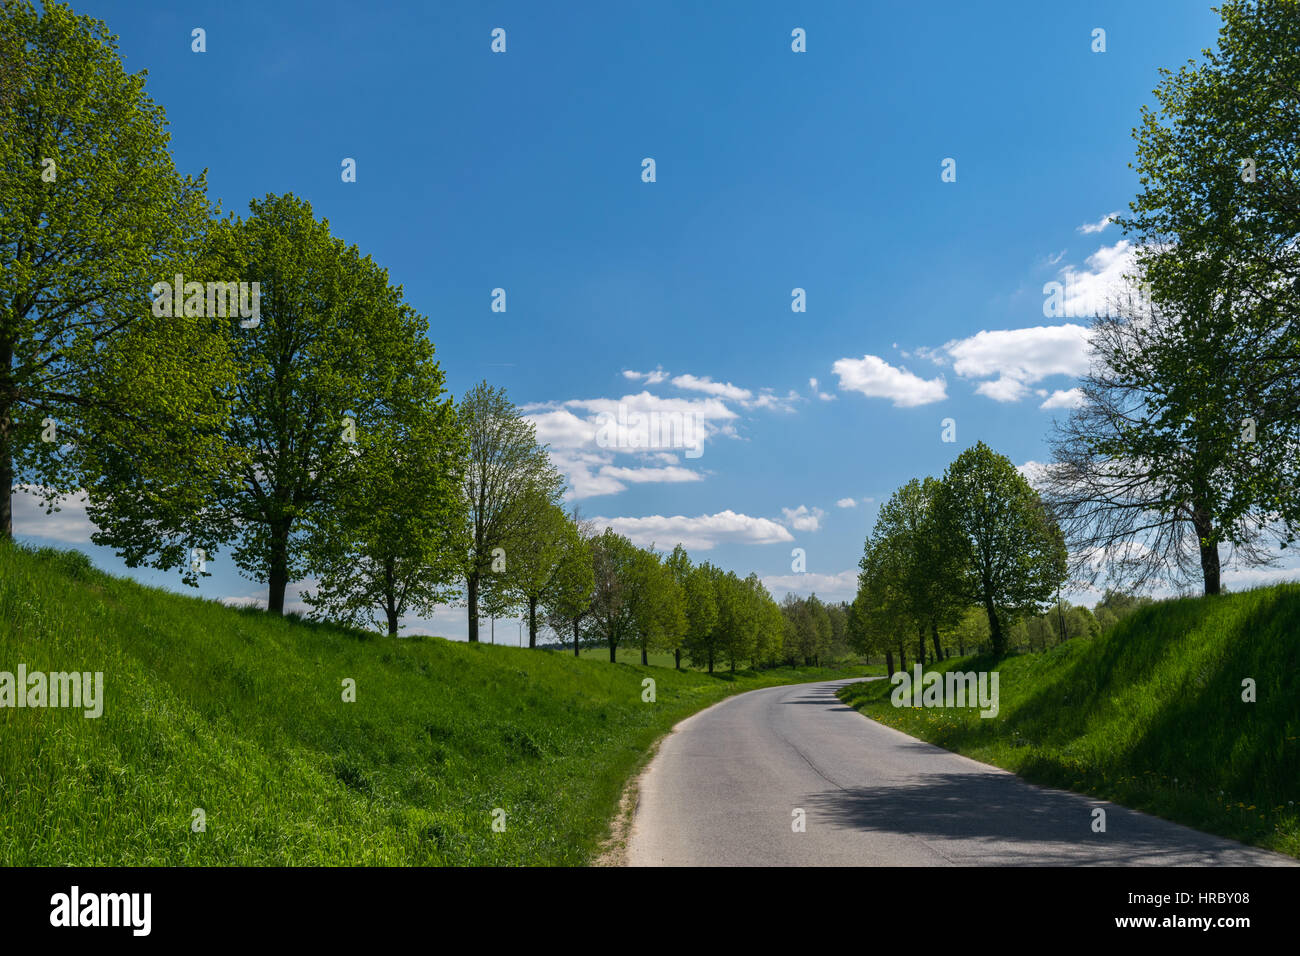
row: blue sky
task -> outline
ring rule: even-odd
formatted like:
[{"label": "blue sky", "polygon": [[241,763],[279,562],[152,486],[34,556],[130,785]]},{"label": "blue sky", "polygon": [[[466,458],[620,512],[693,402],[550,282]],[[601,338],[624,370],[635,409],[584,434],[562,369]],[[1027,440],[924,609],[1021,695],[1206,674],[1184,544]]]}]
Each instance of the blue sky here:
[{"label": "blue sky", "polygon": [[[1131,253],[1106,215],[1124,209],[1136,190],[1131,133],[1163,67],[1175,67],[1214,42],[1218,19],[1205,2],[1043,4],[867,3],[552,4],[518,3],[153,3],[82,0],[74,8],[107,21],[129,70],[149,69],[148,93],[167,110],[178,168],[208,172],[209,193],[227,211],[245,214],[249,198],[289,190],[307,199],[338,235],[374,257],[425,315],[454,396],[485,377],[533,415],[583,512],[664,550],[684,539],[695,557],[763,575],[778,598],[789,589],[851,599],[853,573],[878,503],[911,477],[940,473],[960,451],[981,438],[1020,465],[1045,459],[1052,416],[1065,414],[1083,357],[1080,318],[1044,316],[1044,282],[1069,280],[1075,304],[1117,281]],[[612,450],[593,440],[598,415],[622,403],[632,411],[675,410],[701,416],[709,432],[702,455]],[[64,546],[85,537],[74,506],[54,522],[20,505],[19,532]],[[202,594],[251,601],[266,592],[218,558]],[[413,629],[462,636],[464,611],[453,609]],[[792,548],[806,551],[806,575],[792,573]],[[193,27],[205,29],[207,52],[191,52]],[[506,30],[506,52],[491,52],[492,29]],[[342,182],[341,162],[356,159],[357,182]],[[807,312],[792,312],[792,289],[805,289]],[[506,290],[506,312],[490,311],[494,288]],[[806,53],[791,51],[793,29],[806,30]],[[957,442],[941,441],[943,419],[954,419]],[[656,182],[642,182],[643,158],[654,158]],[[177,587],[174,576],[139,572],[142,579]],[[946,158],[956,160],[956,182],[940,179]],[[1105,52],[1092,52],[1094,28],[1105,29]],[[109,552],[90,548],[102,565],[122,569]]]}]

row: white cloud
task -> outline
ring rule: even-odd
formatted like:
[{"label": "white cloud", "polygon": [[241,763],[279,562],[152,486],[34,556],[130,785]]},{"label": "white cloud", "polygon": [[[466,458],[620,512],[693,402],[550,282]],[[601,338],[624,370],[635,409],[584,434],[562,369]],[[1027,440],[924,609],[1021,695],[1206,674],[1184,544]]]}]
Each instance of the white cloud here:
[{"label": "white cloud", "polygon": [[682,467],[672,466],[654,468],[650,467],[641,467],[633,468],[625,467],[605,466],[600,469],[601,476],[632,483],[677,483],[703,480],[703,474]]},{"label": "white cloud", "polygon": [[754,395],[750,390],[736,386],[730,383],[721,383],[712,381],[708,376],[699,377],[689,374],[682,374],[673,378],[671,384],[683,390],[696,391],[715,396],[724,399],[739,402],[749,401]]},{"label": "white cloud", "polygon": [[836,501],[836,506],[840,508],[852,508],[856,507],[857,503],[856,499],[849,497],[845,497]]},{"label": "white cloud", "polygon": [[837,396],[821,391],[819,387],[819,380],[814,377],[809,379],[809,386],[813,393],[819,400],[826,401],[832,401],[836,400]]},{"label": "white cloud", "polygon": [[1051,464],[1030,460],[1018,466],[1017,470],[1035,490],[1041,490],[1042,485]]},{"label": "white cloud", "polygon": [[57,503],[58,510],[47,516],[41,496],[45,490],[41,487],[23,485],[15,487],[11,500],[12,506],[12,520],[14,535],[18,537],[33,537],[73,544],[91,545],[90,535],[96,529],[86,514],[87,497],[85,491],[79,491]]},{"label": "white cloud", "polygon": [[977,386],[976,392],[1000,402],[1017,402],[1031,392],[1029,386],[1051,375],[1080,376],[1088,372],[1090,361],[1087,327],[1075,324],[1009,330],[983,330],[971,337],[951,341],[927,356],[939,360],[945,357],[952,362],[953,370],[963,378],[986,379]]},{"label": "white cloud", "polygon": [[946,384],[942,376],[931,380],[923,379],[905,369],[895,368],[877,356],[867,354],[860,359],[842,358],[833,363],[832,370],[839,378],[839,389],[857,391],[869,397],[891,399],[895,407],[913,407],[946,400]]},{"label": "white cloud", "polygon": [[[1048,284],[1044,289],[1044,316],[1051,318],[1088,318],[1099,314],[1106,315],[1113,314],[1120,303],[1133,300],[1139,310],[1145,308],[1130,276],[1138,272],[1136,253],[1138,248],[1128,240],[1121,240],[1110,246],[1103,246],[1087,258],[1085,270],[1076,270],[1072,264],[1060,269],[1061,282]],[[1059,299],[1048,291],[1054,285],[1058,286]]]},{"label": "white cloud", "polygon": [[787,523],[796,530],[801,531],[814,532],[820,529],[820,520],[826,514],[823,510],[815,507],[811,509],[802,504],[794,509],[786,508],[782,509]]},{"label": "white cloud", "polygon": [[667,550],[679,543],[689,550],[709,550],[722,543],[765,544],[794,541],[793,537],[784,526],[770,519],[750,516],[727,510],[711,515],[700,515],[695,517],[654,515],[642,517],[593,518],[597,527],[608,527],[640,546],[654,545],[661,550]]},{"label": "white cloud", "polygon": [[1081,389],[1076,387],[1066,390],[1056,390],[1039,405],[1040,409],[1048,409],[1065,408],[1070,409],[1082,406],[1086,400]]},{"label": "white cloud", "polygon": [[667,379],[669,374],[662,369],[662,367],[657,367],[654,371],[648,372],[639,372],[632,370],[624,370],[622,373],[624,377],[630,380],[643,382],[649,385],[659,384]]},{"label": "white cloud", "polygon": [[1085,223],[1079,226],[1077,231],[1083,234],[1093,234],[1103,232],[1120,214],[1118,210],[1108,214],[1095,223]]}]

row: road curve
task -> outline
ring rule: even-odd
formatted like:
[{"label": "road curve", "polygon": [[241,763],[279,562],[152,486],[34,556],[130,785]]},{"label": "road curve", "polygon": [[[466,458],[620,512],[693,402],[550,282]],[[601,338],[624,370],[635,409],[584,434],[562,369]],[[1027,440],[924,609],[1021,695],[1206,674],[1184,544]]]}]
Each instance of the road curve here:
[{"label": "road curve", "polygon": [[[1012,774],[933,746],[863,717],[833,696],[845,680],[767,688],[734,696],[677,724],[642,777],[626,855],[628,865],[828,865],[832,866],[1063,865],[1297,865],[1290,857],[1206,834],[1094,798],[1031,785]],[[1092,832],[1094,807],[1106,810],[1106,833]],[[804,810],[805,832],[794,832],[795,809]]]}]

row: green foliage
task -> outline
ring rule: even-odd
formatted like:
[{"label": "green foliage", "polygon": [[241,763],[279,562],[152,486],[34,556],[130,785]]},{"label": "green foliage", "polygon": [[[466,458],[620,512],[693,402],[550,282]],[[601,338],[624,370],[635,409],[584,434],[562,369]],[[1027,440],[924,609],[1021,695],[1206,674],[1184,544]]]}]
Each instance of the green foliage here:
[{"label": "green foliage", "polygon": [[144,74],[126,74],[106,25],[53,2],[39,9],[24,0],[5,0],[0,8],[0,126],[0,454],[0,537],[11,535],[10,488],[26,484],[48,501],[94,483],[102,458],[134,460],[145,483],[176,484],[178,471],[209,462],[213,424],[221,420],[232,369],[200,324],[153,319],[148,292],[155,281],[189,269],[210,214],[201,178],[182,177],[174,168],[163,110],[144,93]]},{"label": "green foliage", "polygon": [[1067,554],[1061,531],[1025,479],[1008,460],[981,442],[959,455],[946,472],[937,501],[937,522],[944,548],[957,556],[964,571],[957,580],[964,603],[982,604],[989,618],[991,647],[994,655],[1006,652],[1005,623],[1012,615],[1036,610],[1053,596],[1066,577]]},{"label": "green foliage", "polygon": [[462,490],[468,517],[462,574],[466,584],[470,642],[479,640],[480,592],[484,593],[493,615],[518,605],[521,587],[510,577],[512,562],[529,560],[525,553],[538,543],[530,538],[529,527],[541,520],[547,509],[557,504],[563,492],[563,478],[551,463],[545,447],[536,442],[535,426],[520,414],[503,389],[490,386],[485,380],[463,395],[458,411],[462,428],[469,440],[469,453]]}]

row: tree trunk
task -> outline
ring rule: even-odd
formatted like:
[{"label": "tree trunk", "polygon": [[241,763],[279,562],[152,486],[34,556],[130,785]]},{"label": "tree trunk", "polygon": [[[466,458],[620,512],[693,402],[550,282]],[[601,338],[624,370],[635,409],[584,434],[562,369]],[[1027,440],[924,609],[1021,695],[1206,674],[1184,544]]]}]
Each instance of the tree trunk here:
[{"label": "tree trunk", "polygon": [[1221,590],[1221,566],[1217,539],[1212,523],[1203,510],[1197,509],[1193,515],[1193,526],[1198,537],[1201,567],[1203,573],[1204,595],[1218,595]]},{"label": "tree trunk", "polygon": [[611,663],[616,663],[616,644],[611,640],[609,643],[609,657]]},{"label": "tree trunk", "polygon": [[925,633],[924,623],[918,625],[918,655],[917,660],[924,666],[926,660]]},{"label": "tree trunk", "polygon": [[994,656],[1001,657],[1006,653],[1006,639],[1000,624],[999,617],[993,605],[991,598],[985,598],[985,610],[989,621],[991,649]]},{"label": "tree trunk", "polygon": [[937,628],[937,624],[932,618],[931,623],[932,640],[934,651],[934,658],[936,662],[942,660],[944,656],[940,636]]},{"label": "tree trunk", "polygon": [[905,646],[904,642],[900,637],[899,646],[899,671],[906,672],[907,668]]},{"label": "tree trunk", "polygon": [[530,597],[529,602],[529,645],[530,649],[536,648],[537,620],[536,622],[537,601],[537,597]]},{"label": "tree trunk", "polygon": [[271,526],[270,533],[269,576],[268,585],[268,612],[273,615],[283,615],[285,594],[287,587],[287,556],[289,528],[287,524]]},{"label": "tree trunk", "polygon": [[[7,404],[0,408],[0,540],[13,540],[12,514],[12,494],[15,472],[11,442],[12,429],[11,406]],[[11,348],[0,349],[0,374],[8,374],[12,361]]]},{"label": "tree trunk", "polygon": [[680,671],[681,667],[681,652],[680,648],[676,648],[674,652],[675,654],[675,669]]},{"label": "tree trunk", "polygon": [[468,642],[479,642],[479,618],[478,609],[479,587],[479,571],[473,570],[467,576],[468,633]]},{"label": "tree trunk", "polygon": [[574,618],[574,633],[573,652],[575,657],[579,657],[579,618]]},{"label": "tree trunk", "polygon": [[648,666],[647,653],[645,646],[642,646],[641,651],[641,662],[642,666]]},{"label": "tree trunk", "polygon": [[709,651],[707,665],[708,663],[708,673],[711,675],[714,671],[714,661],[713,654],[712,650]]},{"label": "tree trunk", "polygon": [[887,676],[891,678],[895,672],[893,654],[890,650],[885,650],[887,669]]}]

